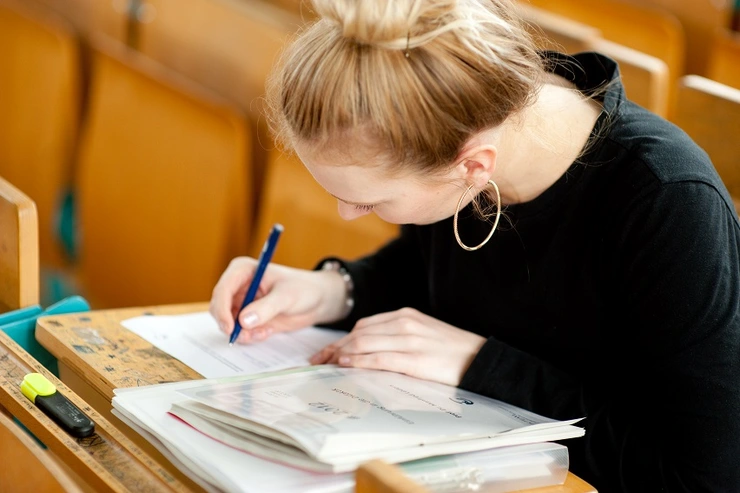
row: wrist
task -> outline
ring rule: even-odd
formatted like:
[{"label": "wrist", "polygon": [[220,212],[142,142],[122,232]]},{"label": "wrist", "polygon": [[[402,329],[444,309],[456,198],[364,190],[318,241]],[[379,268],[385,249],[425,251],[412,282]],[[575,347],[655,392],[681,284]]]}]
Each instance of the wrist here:
[{"label": "wrist", "polygon": [[321,263],[317,268],[324,281],[326,287],[323,313],[319,317],[319,323],[331,323],[341,321],[349,316],[354,306],[354,300],[353,295],[354,287],[351,276],[341,263],[336,260],[330,259]]}]

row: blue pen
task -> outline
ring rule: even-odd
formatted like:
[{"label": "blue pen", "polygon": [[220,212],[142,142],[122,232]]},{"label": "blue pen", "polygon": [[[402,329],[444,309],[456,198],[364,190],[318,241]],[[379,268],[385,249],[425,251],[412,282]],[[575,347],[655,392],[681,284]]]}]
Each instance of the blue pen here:
[{"label": "blue pen", "polygon": [[[253,301],[256,295],[266,268],[272,257],[278,240],[283,230],[283,226],[276,223],[273,227],[268,238],[265,243],[259,257],[257,267],[243,301],[239,313],[249,304]],[[242,328],[237,314],[234,327],[229,340],[229,345],[232,346],[238,337]]]}]

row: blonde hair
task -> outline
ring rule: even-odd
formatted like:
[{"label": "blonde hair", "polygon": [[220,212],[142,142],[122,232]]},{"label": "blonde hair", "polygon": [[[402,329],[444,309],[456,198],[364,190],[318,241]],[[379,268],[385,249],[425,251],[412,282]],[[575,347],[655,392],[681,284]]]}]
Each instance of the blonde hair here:
[{"label": "blonde hair", "polygon": [[269,79],[267,96],[268,120],[279,143],[289,150],[296,141],[317,145],[336,144],[361,128],[402,169],[433,171],[452,163],[470,137],[483,130],[497,126],[532,102],[545,77],[544,62],[509,0],[312,0],[319,19],[305,28],[286,49]]}]

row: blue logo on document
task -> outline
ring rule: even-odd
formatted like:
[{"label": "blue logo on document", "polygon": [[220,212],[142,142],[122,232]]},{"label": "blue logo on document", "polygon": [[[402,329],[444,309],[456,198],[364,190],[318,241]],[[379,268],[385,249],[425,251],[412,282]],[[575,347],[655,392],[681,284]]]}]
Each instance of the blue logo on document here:
[{"label": "blue logo on document", "polygon": [[472,400],[460,397],[451,397],[450,400],[459,404],[469,405],[473,405],[474,403]]}]

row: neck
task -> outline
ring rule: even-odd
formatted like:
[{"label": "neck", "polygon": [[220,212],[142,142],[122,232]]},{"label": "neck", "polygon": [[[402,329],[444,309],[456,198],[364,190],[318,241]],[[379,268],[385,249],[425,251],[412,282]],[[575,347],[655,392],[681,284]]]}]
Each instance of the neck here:
[{"label": "neck", "polygon": [[563,79],[557,78],[544,85],[536,101],[513,120],[506,123],[495,131],[494,141],[498,150],[497,165],[492,177],[498,184],[504,204],[524,203],[533,200],[556,182],[570,167],[579,156],[587,142],[602,108],[597,102],[586,98],[572,86],[567,85]]}]

